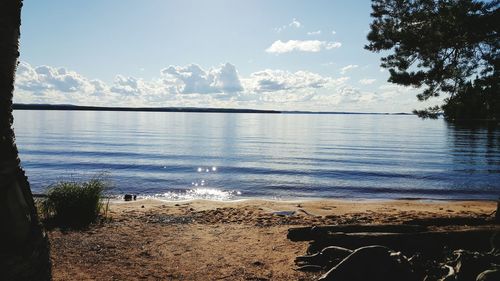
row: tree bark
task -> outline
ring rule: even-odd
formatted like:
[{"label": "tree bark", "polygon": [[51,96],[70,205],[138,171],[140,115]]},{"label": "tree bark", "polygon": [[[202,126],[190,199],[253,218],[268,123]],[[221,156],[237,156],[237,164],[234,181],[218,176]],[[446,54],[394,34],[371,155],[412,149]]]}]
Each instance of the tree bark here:
[{"label": "tree bark", "polygon": [[12,108],[15,72],[19,55],[19,43],[22,0],[1,0],[0,5],[0,225],[0,280],[50,280],[51,276],[48,240],[40,225],[27,177],[21,167],[12,127],[13,119]]},{"label": "tree bark", "polygon": [[500,224],[500,199],[498,199],[497,202],[497,208],[495,214],[495,222],[498,224]]}]

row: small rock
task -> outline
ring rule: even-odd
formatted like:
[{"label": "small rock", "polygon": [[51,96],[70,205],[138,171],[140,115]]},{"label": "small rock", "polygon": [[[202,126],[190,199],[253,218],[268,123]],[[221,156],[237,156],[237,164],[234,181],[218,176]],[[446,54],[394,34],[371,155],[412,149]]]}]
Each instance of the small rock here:
[{"label": "small rock", "polygon": [[252,264],[255,266],[263,266],[264,265],[263,262],[259,261],[254,261]]},{"label": "small rock", "polygon": [[272,213],[273,215],[282,216],[293,216],[295,213],[295,211],[277,211]]}]

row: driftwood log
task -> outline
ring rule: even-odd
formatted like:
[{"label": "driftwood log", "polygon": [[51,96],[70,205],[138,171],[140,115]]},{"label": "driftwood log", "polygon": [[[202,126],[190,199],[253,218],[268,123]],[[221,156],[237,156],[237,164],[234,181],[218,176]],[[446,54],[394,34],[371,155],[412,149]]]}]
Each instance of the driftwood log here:
[{"label": "driftwood log", "polygon": [[413,233],[424,232],[428,230],[427,226],[415,225],[385,224],[371,225],[363,224],[355,224],[351,225],[334,225],[320,226],[306,227],[290,228],[288,231],[287,238],[292,241],[306,241],[320,239],[333,233],[369,233],[373,232],[380,233]]},{"label": "driftwood log", "polygon": [[299,266],[298,270],[317,271],[323,269],[328,269],[332,266],[338,263],[342,260],[349,255],[353,253],[353,250],[335,246],[330,246],[323,249],[319,252],[315,254],[309,255],[299,256],[295,259],[295,263]]},{"label": "driftwood log", "polygon": [[417,252],[423,252],[428,254],[441,253],[444,248],[453,249],[465,249],[486,251],[500,246],[500,245],[491,245],[491,237],[500,230],[498,227],[493,229],[477,229],[454,231],[421,232],[417,233],[383,233],[375,232],[353,233],[326,233],[319,236],[316,235],[310,245],[308,252],[311,253],[319,252],[324,248],[333,245],[353,249],[365,246],[374,245],[380,245],[404,252],[405,254],[409,254]]},{"label": "driftwood log", "polygon": [[[309,241],[308,255],[296,257],[295,262],[299,270],[319,271],[331,268],[320,280],[349,280],[474,280],[481,275],[482,280],[495,280],[500,256],[500,226],[498,222],[500,210],[497,210],[497,216],[493,219],[487,216],[476,218],[464,217],[417,219],[402,224],[356,225],[335,225],[289,228],[287,237],[293,241]],[[485,279],[486,274],[495,275],[492,279]]]},{"label": "driftwood log", "polygon": [[492,225],[498,223],[498,222],[486,216],[484,217],[457,217],[431,218],[415,219],[404,222],[403,224],[413,225],[428,226],[473,226],[488,225]]}]

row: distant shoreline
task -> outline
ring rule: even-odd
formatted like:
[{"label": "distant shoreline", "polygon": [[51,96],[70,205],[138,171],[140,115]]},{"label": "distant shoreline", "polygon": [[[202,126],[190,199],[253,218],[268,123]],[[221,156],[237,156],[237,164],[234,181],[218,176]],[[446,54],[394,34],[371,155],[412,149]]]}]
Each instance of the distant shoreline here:
[{"label": "distant shoreline", "polygon": [[77,111],[121,111],[144,112],[188,112],[211,113],[281,113],[280,111],[266,110],[242,109],[220,108],[206,108],[184,107],[160,107],[156,108],[152,107],[107,107],[87,106],[65,105],[43,104],[14,104],[13,107],[14,110],[54,110]]},{"label": "distant shoreline", "polygon": [[57,104],[13,104],[13,110],[50,110],[73,111],[119,111],[142,112],[183,112],[206,113],[252,113],[275,114],[340,114],[363,115],[414,115],[411,113],[382,113],[360,112],[325,112],[303,111],[287,111],[269,110],[247,109],[223,108],[208,108],[186,107],[108,107],[88,106],[84,106]]}]

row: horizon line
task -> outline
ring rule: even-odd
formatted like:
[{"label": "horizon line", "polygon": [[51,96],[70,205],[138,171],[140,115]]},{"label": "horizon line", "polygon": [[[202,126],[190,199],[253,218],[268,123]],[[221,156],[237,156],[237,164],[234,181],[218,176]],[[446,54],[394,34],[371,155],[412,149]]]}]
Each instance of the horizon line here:
[{"label": "horizon line", "polygon": [[260,109],[238,108],[224,108],[202,107],[123,107],[93,106],[66,104],[35,104],[13,103],[12,108],[15,110],[54,110],[77,111],[120,111],[143,112],[185,112],[208,113],[251,113],[284,114],[341,114],[364,115],[414,115],[413,113],[401,112],[397,112],[393,113],[389,112],[366,112],[344,111],[316,111],[294,110],[272,110]]}]

